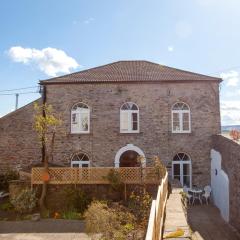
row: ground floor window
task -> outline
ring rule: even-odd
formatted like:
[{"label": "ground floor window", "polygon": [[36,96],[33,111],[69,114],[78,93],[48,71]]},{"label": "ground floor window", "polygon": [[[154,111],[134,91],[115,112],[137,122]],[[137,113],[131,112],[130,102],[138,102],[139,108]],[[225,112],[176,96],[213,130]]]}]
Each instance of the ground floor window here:
[{"label": "ground floor window", "polygon": [[172,175],[173,179],[177,179],[181,182],[182,186],[186,186],[190,188],[192,187],[192,170],[191,159],[189,155],[185,153],[179,153],[175,155],[172,162]]},{"label": "ground floor window", "polygon": [[81,153],[77,153],[72,156],[71,163],[71,167],[76,167],[80,168],[89,167],[90,165],[90,160],[87,154],[85,153],[79,152]]}]

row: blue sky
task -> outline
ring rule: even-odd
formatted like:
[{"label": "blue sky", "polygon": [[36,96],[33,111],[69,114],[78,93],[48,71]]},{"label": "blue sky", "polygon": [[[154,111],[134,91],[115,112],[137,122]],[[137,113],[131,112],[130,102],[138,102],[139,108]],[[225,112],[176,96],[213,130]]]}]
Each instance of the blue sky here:
[{"label": "blue sky", "polygon": [[[68,1],[62,0],[37,0],[33,1],[29,0],[6,0],[1,2],[0,29],[0,90],[37,86],[39,80],[115,61],[128,59],[147,60],[192,71],[224,77],[225,80],[221,87],[222,124],[240,124],[240,49],[239,45],[240,39],[240,0],[130,0],[113,1],[107,0],[84,0],[72,0]],[[1,95],[13,92],[0,92],[0,111],[1,116],[13,110],[15,102],[14,95]],[[39,97],[37,93],[21,94],[18,102],[21,106]],[[31,88],[16,92],[34,92],[37,88]]]}]

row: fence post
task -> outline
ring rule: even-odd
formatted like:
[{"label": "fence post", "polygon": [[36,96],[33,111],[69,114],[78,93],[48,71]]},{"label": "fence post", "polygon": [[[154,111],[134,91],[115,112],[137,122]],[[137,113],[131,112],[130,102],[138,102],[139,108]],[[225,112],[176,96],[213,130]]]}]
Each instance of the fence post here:
[{"label": "fence post", "polygon": [[127,187],[126,183],[124,183],[124,198],[126,202],[127,198],[127,193],[126,189]]}]

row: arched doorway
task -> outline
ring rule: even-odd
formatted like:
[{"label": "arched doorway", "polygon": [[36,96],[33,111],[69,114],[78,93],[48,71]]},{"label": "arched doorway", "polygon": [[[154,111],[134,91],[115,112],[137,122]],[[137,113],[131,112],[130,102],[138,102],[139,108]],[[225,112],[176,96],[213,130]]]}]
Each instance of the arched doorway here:
[{"label": "arched doorway", "polygon": [[142,162],[143,168],[146,164],[145,155],[143,151],[139,148],[138,147],[133,145],[134,144],[127,144],[127,145],[118,150],[117,155],[116,153],[114,164],[115,162],[115,167],[136,167],[140,165],[137,162],[137,157],[139,156],[143,156],[144,158],[143,164]]},{"label": "arched doorway", "polygon": [[139,167],[140,165],[138,161],[137,160],[139,159],[137,159],[139,155],[137,152],[131,150],[127,150],[129,151],[126,151],[121,155],[120,160],[119,166],[122,167]]}]

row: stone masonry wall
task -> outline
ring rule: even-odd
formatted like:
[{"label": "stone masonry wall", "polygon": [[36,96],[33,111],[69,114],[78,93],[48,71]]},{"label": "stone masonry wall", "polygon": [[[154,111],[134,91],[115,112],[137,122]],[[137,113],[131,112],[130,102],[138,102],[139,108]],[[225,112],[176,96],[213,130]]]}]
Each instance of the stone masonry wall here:
[{"label": "stone masonry wall", "polygon": [[[62,114],[63,123],[61,131],[64,132],[56,137],[54,157],[54,163],[66,166],[70,166],[70,160],[73,153],[80,151],[87,152],[91,159],[91,166],[114,166],[114,159],[118,150],[128,144],[133,144],[141,149],[145,153],[147,160],[147,165],[151,165],[151,160],[154,155],[158,155],[165,163],[169,168],[171,174],[171,162],[174,155],[179,152],[185,152],[189,154],[192,160],[193,178],[193,184],[204,185],[210,183],[210,160],[211,136],[220,132],[219,96],[218,83],[214,82],[190,82],[188,83],[133,84],[71,84],[47,85],[47,103],[53,105],[54,110]],[[189,134],[177,134],[171,132],[171,106],[178,101],[184,101],[191,107],[191,122],[192,132]],[[120,106],[127,101],[132,101],[138,105],[140,112],[140,133],[124,134],[120,133],[119,128],[120,122]],[[91,111],[90,122],[90,134],[70,134],[70,114],[72,106],[79,102],[83,102],[89,105]]]},{"label": "stone masonry wall", "polygon": [[33,106],[34,102],[29,104],[1,118],[0,119],[0,173],[3,173],[9,170],[15,170],[41,161],[41,146],[38,141],[37,136],[33,129],[33,117],[34,111]]},{"label": "stone masonry wall", "polygon": [[240,167],[240,144],[237,143],[232,140],[225,137],[221,135],[216,135],[214,136],[213,137],[213,149],[214,149],[220,153],[222,157],[222,167],[228,176],[229,180],[229,214],[230,222],[233,226],[239,230],[240,230],[240,210],[239,206],[240,202],[240,173],[239,175]]}]

